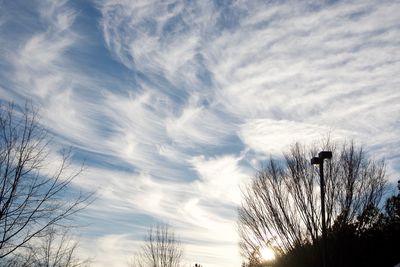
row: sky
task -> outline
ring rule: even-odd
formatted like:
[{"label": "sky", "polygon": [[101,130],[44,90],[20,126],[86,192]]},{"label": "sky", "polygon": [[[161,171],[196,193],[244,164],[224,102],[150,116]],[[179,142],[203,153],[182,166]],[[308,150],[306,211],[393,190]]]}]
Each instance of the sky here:
[{"label": "sky", "polygon": [[76,167],[85,159],[86,171],[74,181],[76,186],[88,191],[96,191],[96,201],[79,217],[84,226],[79,236],[82,255],[92,257],[94,267],[126,266],[136,251],[148,228],[158,222],[169,223],[184,246],[186,267],[197,262],[206,267],[224,267],[241,266],[236,228],[236,210],[240,202],[240,189],[270,156],[277,157],[294,142],[311,143],[329,134],[336,140],[354,139],[375,157],[386,158],[389,180],[396,181],[400,173],[400,1],[247,1],[213,0],[190,1],[158,0],[0,0],[0,97],[2,102],[11,101],[21,106],[28,100],[40,108],[41,122],[55,137],[54,152],[58,146],[71,146]]}]

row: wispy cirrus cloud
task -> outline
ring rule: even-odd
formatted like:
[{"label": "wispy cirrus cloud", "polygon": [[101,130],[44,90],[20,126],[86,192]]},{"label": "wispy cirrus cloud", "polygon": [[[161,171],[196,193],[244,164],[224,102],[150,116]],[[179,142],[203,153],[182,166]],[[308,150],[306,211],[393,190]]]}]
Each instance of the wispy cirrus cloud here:
[{"label": "wispy cirrus cloud", "polygon": [[69,85],[61,66],[65,52],[74,42],[76,36],[69,30],[75,18],[75,11],[65,7],[65,2],[59,2],[43,2],[39,10],[39,14],[43,24],[46,25],[45,29],[26,38],[22,46],[17,46],[11,51],[9,50],[7,54],[10,64],[14,67],[15,75],[15,79],[19,84],[20,90],[24,90],[23,95],[38,99],[46,99],[49,95],[51,90],[54,92],[64,89]]},{"label": "wispy cirrus cloud", "polygon": [[[294,141],[311,142],[330,132],[337,139],[353,137],[379,157],[386,156],[391,174],[399,174],[399,152],[399,76],[400,4],[390,1],[311,2],[219,1],[151,1],[99,0],[84,4],[71,1],[33,1],[30,5],[17,1],[12,4],[2,2],[0,10],[1,97],[21,103],[23,99],[30,99],[42,109],[43,123],[57,136],[57,140],[74,148],[76,158],[88,158],[88,170],[76,183],[87,189],[98,189],[98,199],[82,218],[91,224],[83,238],[87,253],[97,256],[94,266],[122,266],[126,264],[124,255],[134,251],[147,226],[163,219],[174,226],[187,247],[188,261],[198,261],[207,266],[231,266],[240,264],[235,229],[235,207],[239,201],[239,188],[252,174],[260,162],[271,154],[276,155]],[[87,249],[91,243],[97,244],[95,251]]]}]

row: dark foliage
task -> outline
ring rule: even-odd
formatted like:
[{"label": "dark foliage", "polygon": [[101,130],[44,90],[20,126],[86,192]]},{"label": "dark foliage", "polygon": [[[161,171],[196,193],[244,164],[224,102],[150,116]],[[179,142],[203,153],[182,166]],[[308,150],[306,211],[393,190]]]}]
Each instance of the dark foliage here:
[{"label": "dark foliage", "polygon": [[322,150],[328,150],[333,152],[333,158],[325,163],[325,189],[326,223],[327,227],[332,229],[334,224],[339,227],[354,223],[357,219],[370,205],[378,206],[383,196],[386,179],[384,162],[371,160],[363,149],[352,142],[341,145],[332,142],[328,139],[323,142],[320,148],[303,146],[296,143],[284,156],[284,160],[271,159],[253,178],[252,183],[243,190],[243,197],[242,204],[239,210],[239,220],[238,224],[242,253],[249,260],[254,252],[264,247],[274,248],[276,254],[283,255],[302,245],[318,243],[322,227],[321,222],[319,171],[310,164],[310,159]]},{"label": "dark foliage", "polygon": [[[383,210],[379,210],[376,206],[369,206],[357,219],[354,223],[347,223],[343,224],[340,217],[336,220],[328,235],[328,267],[338,267],[342,266],[361,267],[391,267],[400,262],[400,187],[399,193],[386,200],[386,204]],[[314,244],[308,243],[299,245],[287,253],[280,256],[275,263],[273,267],[317,267],[321,266],[320,251],[320,241]]]},{"label": "dark foliage", "polygon": [[274,248],[277,259],[272,265],[278,267],[313,267],[321,266],[322,243],[321,236],[322,228],[319,170],[310,165],[310,159],[323,150],[332,151],[333,157],[324,164],[326,225],[328,230],[327,245],[328,267],[345,266],[384,266],[391,267],[400,262],[399,209],[399,195],[391,197],[384,202],[387,181],[384,161],[375,161],[360,147],[351,142],[340,145],[328,139],[323,142],[320,147],[307,147],[296,144],[285,154],[283,160],[272,159],[254,176],[250,185],[243,190],[243,200],[239,212],[238,226],[242,253],[247,261],[244,266],[250,267],[259,266],[271,266],[271,263],[263,262],[258,251],[264,247]]}]

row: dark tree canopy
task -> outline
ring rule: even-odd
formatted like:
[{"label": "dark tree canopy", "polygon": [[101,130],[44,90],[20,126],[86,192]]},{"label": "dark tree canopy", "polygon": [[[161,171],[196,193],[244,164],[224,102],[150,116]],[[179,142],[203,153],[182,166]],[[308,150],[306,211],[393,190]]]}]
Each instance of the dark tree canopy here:
[{"label": "dark tree canopy", "polygon": [[320,238],[321,230],[320,193],[319,174],[318,169],[310,164],[310,159],[318,154],[322,150],[329,150],[333,152],[333,158],[325,163],[326,203],[326,218],[328,230],[334,226],[339,229],[355,222],[372,207],[377,207],[381,204],[386,182],[384,162],[371,159],[362,148],[351,142],[340,144],[328,140],[320,147],[307,147],[297,143],[291,147],[281,160],[271,158],[265,165],[254,177],[250,185],[243,190],[243,200],[239,211],[239,222],[240,246],[245,257],[250,260],[254,252],[264,246],[272,247],[278,255],[284,255],[293,251],[304,244],[317,244]]},{"label": "dark tree canopy", "polygon": [[[387,199],[383,208],[379,208],[371,205],[358,216],[355,221],[346,224],[340,223],[334,223],[328,232],[327,242],[328,244],[328,267],[342,266],[363,267],[393,267],[400,262],[400,222],[398,219],[400,216],[400,209],[390,209],[394,206],[399,207],[400,201],[400,190],[398,194]],[[283,255],[274,263],[273,267],[288,267],[292,266],[303,267],[320,267],[319,248],[319,244],[303,243],[287,253]]]}]

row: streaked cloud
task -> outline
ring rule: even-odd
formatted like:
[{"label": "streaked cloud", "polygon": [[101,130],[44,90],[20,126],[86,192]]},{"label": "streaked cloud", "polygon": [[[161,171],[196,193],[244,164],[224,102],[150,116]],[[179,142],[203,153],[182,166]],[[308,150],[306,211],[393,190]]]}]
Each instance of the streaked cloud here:
[{"label": "streaked cloud", "polygon": [[295,141],[310,143],[330,132],[335,139],[354,138],[364,144],[371,153],[387,159],[389,171],[394,181],[400,170],[399,142],[400,126],[400,64],[399,44],[400,36],[400,5],[392,1],[303,2],[227,1],[162,1],[95,0],[87,3],[68,1],[0,2],[0,98],[22,103],[28,98],[41,108],[42,121],[56,137],[57,145],[71,145],[77,160],[87,158],[88,169],[76,183],[89,191],[97,188],[98,198],[81,219],[90,225],[82,236],[83,251],[96,257],[94,266],[124,266],[149,226],[158,221],[165,221],[172,225],[185,244],[188,262],[199,262],[205,266],[231,266],[240,264],[235,227],[236,207],[240,200],[239,187],[245,183],[263,160],[271,155],[277,155]]}]

